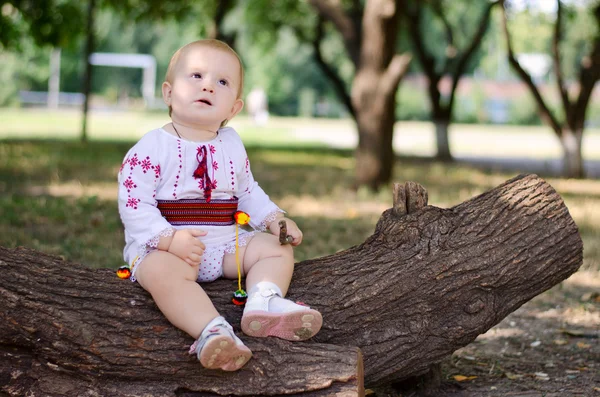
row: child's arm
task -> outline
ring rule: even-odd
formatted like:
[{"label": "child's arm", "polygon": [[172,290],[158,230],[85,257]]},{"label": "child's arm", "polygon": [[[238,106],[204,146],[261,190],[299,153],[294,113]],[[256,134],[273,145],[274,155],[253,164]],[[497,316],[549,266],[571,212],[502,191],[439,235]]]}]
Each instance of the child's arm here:
[{"label": "child's arm", "polygon": [[161,237],[157,247],[160,250],[167,251],[177,256],[193,266],[198,264],[201,260],[206,246],[196,237],[207,235],[207,232],[199,229],[182,229],[176,231],[172,236],[166,237]]},{"label": "child's arm", "polygon": [[236,160],[236,173],[238,185],[236,195],[239,199],[238,204],[238,208],[242,211],[247,212],[250,216],[250,224],[253,228],[265,231],[267,230],[276,235],[279,235],[279,228],[278,224],[281,219],[285,219],[287,224],[288,232],[293,238],[292,245],[299,245],[302,240],[302,233],[294,221],[284,217],[284,211],[271,201],[269,197],[258,184],[254,179],[250,167],[250,163],[244,146],[238,134],[232,129],[228,129],[228,136],[231,141],[231,156]]},{"label": "child's arm", "polygon": [[194,237],[206,234],[198,229],[177,231],[163,217],[157,207],[157,202],[154,198],[160,182],[161,170],[158,149],[159,145],[149,136],[145,136],[127,154],[118,175],[119,187],[118,196],[119,212],[128,236],[137,242],[144,252],[160,249],[171,252],[183,259],[192,266],[199,263],[205,245]]}]

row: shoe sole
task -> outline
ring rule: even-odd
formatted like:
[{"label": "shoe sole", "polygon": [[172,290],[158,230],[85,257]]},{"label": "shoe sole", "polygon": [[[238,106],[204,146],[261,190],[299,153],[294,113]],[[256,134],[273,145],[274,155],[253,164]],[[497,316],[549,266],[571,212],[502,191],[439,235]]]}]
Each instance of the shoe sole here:
[{"label": "shoe sole", "polygon": [[252,311],[247,313],[242,317],[241,324],[242,331],[249,336],[260,337],[274,336],[283,339],[293,341],[299,341],[308,339],[317,334],[322,325],[322,316],[318,311],[311,309],[286,313],[271,313],[263,311]]},{"label": "shoe sole", "polygon": [[236,371],[243,367],[252,357],[252,352],[246,346],[237,344],[234,339],[225,335],[218,335],[210,338],[202,348],[199,359],[201,364],[206,368],[211,369],[221,369],[225,371]]}]

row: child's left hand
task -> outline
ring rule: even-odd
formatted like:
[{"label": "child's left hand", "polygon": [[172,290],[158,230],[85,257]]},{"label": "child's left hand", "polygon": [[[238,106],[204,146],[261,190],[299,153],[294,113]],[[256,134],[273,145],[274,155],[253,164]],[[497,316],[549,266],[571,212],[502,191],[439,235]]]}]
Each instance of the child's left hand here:
[{"label": "child's left hand", "polygon": [[298,246],[302,242],[303,236],[302,232],[294,221],[288,218],[284,217],[279,217],[269,224],[269,230],[273,235],[279,236],[280,230],[279,223],[281,220],[285,220],[287,227],[287,234],[293,237],[293,241],[290,244],[293,246]]}]

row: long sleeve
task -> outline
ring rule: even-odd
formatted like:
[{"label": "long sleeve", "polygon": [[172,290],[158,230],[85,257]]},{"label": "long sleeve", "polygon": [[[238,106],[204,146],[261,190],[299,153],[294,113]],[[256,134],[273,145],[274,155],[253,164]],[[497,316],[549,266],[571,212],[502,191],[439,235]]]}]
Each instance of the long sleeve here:
[{"label": "long sleeve", "polygon": [[163,218],[156,205],[156,191],[161,179],[161,169],[158,145],[150,139],[142,139],[128,152],[119,172],[118,179],[119,184],[118,197],[118,203],[120,216],[125,228],[127,244],[137,243],[142,251],[157,247],[160,237],[172,235],[174,231],[173,227]]},{"label": "long sleeve", "polygon": [[276,213],[283,212],[276,204],[272,202],[268,196],[254,179],[251,171],[250,164],[246,151],[240,139],[236,132],[236,137],[239,142],[236,149],[236,158],[240,164],[236,169],[239,188],[237,195],[239,200],[238,207],[241,211],[247,212],[250,216],[250,225],[254,228],[260,230],[265,230],[268,224],[275,219]]}]

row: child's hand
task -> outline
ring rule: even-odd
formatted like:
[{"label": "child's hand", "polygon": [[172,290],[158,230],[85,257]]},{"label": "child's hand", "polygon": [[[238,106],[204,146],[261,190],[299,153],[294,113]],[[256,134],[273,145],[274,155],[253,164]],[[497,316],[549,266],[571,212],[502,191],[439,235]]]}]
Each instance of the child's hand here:
[{"label": "child's hand", "polygon": [[167,251],[177,256],[185,261],[191,266],[195,266],[199,264],[205,249],[205,245],[196,237],[207,235],[207,232],[199,229],[182,229],[176,231],[171,241]]},{"label": "child's hand", "polygon": [[279,236],[280,230],[279,223],[282,219],[286,222],[287,230],[287,234],[293,237],[293,241],[291,243],[292,246],[298,246],[302,242],[303,236],[302,232],[294,221],[288,218],[283,217],[279,217],[269,224],[269,229],[272,234]]}]

